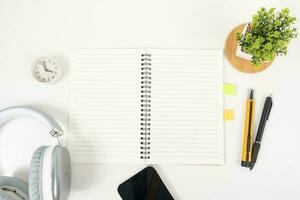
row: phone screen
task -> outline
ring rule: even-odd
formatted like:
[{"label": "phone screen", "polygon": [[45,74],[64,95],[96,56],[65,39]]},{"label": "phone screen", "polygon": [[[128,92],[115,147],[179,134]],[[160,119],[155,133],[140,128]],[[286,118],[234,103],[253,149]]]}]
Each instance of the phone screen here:
[{"label": "phone screen", "polygon": [[123,200],[172,200],[174,199],[162,181],[158,174],[153,167],[147,167],[132,177],[121,184],[119,185],[118,190],[119,194]]}]

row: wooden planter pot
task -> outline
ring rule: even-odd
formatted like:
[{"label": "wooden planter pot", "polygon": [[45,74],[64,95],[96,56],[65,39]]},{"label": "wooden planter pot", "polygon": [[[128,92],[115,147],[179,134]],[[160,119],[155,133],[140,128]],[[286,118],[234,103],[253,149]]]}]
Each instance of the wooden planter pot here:
[{"label": "wooden planter pot", "polygon": [[246,23],[238,26],[231,31],[226,40],[225,47],[225,54],[228,60],[233,67],[242,72],[249,73],[256,73],[260,72],[264,70],[268,67],[273,63],[273,60],[269,62],[264,63],[259,66],[253,66],[250,61],[236,56],[236,52],[238,45],[237,41],[236,40],[236,35],[238,32],[242,32]]}]

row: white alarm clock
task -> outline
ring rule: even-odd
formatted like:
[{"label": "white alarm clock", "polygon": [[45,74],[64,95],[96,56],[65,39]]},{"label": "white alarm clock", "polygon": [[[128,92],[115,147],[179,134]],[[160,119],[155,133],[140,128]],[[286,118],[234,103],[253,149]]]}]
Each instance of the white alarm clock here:
[{"label": "white alarm clock", "polygon": [[34,78],[40,82],[47,83],[55,83],[59,81],[61,79],[62,75],[62,70],[61,65],[60,67],[58,63],[55,59],[48,57],[40,57],[35,63],[33,67],[33,74]]}]

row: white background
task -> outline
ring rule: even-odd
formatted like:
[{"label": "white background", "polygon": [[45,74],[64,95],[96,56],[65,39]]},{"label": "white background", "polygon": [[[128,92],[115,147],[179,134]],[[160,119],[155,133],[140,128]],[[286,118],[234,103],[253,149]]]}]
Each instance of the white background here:
[{"label": "white background", "polygon": [[[34,106],[51,114],[66,128],[68,121],[70,56],[72,48],[93,47],[97,48],[114,47],[129,48],[140,47],[180,48],[222,49],[228,32],[237,25],[248,21],[257,9],[262,6],[282,8],[287,7],[291,9],[291,13],[300,19],[300,2],[296,0],[275,1],[271,0],[153,0],[47,0],[0,0],[0,107],[24,104]],[[237,96],[225,96],[225,108],[234,108],[236,115],[235,121],[225,123],[225,166],[186,166],[174,165],[154,166],[176,199],[189,200],[287,199],[292,200],[300,199],[299,187],[300,183],[300,134],[299,130],[300,96],[300,39],[295,39],[289,46],[288,56],[278,58],[270,68],[263,72],[255,75],[239,73],[224,60],[224,77],[226,82],[237,84]],[[18,118],[0,129],[0,174],[5,175],[14,175],[26,180],[28,167],[32,153],[39,145],[55,142],[47,134],[46,127],[30,119]],[[117,188],[120,183],[146,166],[139,165],[73,165],[73,187],[70,199],[74,200],[91,199],[101,199],[110,200],[119,199]],[[245,100],[248,88],[254,88],[256,92],[256,116],[260,115],[264,99],[268,94],[272,92],[274,104],[264,137],[258,163],[252,172],[240,166],[240,158]],[[34,81],[31,75],[31,65],[38,56],[51,56],[57,59],[65,70],[63,80],[55,85],[44,85]],[[256,129],[260,118],[256,117]],[[299,20],[296,25],[299,29]]]}]

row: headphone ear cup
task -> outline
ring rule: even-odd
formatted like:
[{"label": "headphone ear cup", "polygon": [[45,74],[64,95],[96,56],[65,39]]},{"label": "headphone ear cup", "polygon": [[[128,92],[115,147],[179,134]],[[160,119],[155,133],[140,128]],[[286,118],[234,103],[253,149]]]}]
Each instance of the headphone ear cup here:
[{"label": "headphone ear cup", "polygon": [[42,198],[42,171],[43,159],[42,161],[46,148],[47,150],[47,146],[41,146],[35,151],[32,157],[30,166],[29,175],[29,179],[28,183],[29,187],[29,194],[30,200],[41,200]]},{"label": "headphone ear cup", "polygon": [[53,173],[53,195],[54,199],[61,200],[65,200],[68,198],[71,188],[71,161],[69,151],[65,147],[58,145],[53,148],[52,163],[53,169],[51,170],[55,173]]},{"label": "headphone ear cup", "polygon": [[24,200],[29,200],[28,188],[28,184],[23,181],[20,179],[13,177],[2,176],[1,178],[0,176],[0,200]]},{"label": "headphone ear cup", "polygon": [[66,200],[69,196],[71,185],[71,165],[70,156],[68,150],[64,147],[58,145],[54,147],[47,146],[43,146],[37,149],[34,153],[32,157],[29,174],[29,194],[30,200],[54,199],[59,200]]}]

